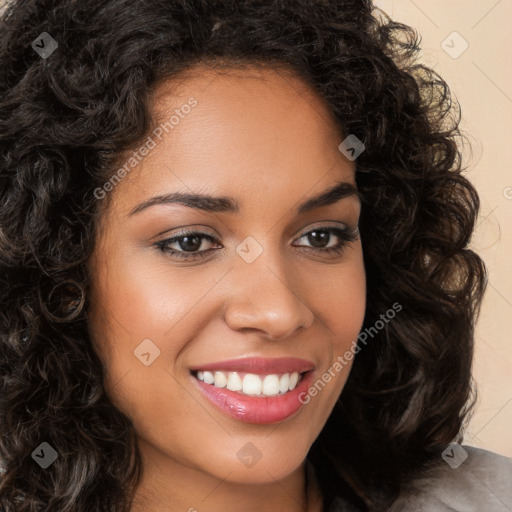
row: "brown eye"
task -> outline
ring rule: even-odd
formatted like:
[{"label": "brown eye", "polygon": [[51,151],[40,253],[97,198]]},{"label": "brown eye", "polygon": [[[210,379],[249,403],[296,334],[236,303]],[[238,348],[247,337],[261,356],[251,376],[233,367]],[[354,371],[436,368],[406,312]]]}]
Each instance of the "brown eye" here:
[{"label": "brown eye", "polygon": [[[199,250],[203,245],[203,242],[206,240],[212,243],[216,243],[216,239],[210,235],[205,233],[192,231],[190,232],[184,232],[172,237],[155,243],[154,245],[160,249],[163,252],[170,255],[170,256],[185,259],[191,259],[199,257],[203,257],[213,249]],[[174,244],[174,248],[170,247]]]},{"label": "brown eye", "polygon": [[[358,239],[358,229],[327,227],[316,228],[302,235],[299,239],[306,238],[310,246],[306,246],[307,249],[311,249],[318,252],[329,253],[338,253],[342,252],[346,245]],[[338,242],[332,246],[328,246],[329,242],[333,239],[333,234],[338,240]]]}]

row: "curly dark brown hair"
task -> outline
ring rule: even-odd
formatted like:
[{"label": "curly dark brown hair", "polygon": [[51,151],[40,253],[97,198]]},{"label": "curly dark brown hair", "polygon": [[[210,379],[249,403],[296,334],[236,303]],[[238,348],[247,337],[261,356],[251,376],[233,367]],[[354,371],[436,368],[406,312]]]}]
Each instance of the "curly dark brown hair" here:
[{"label": "curly dark brown hair", "polygon": [[[233,67],[262,62],[292,70],[323,97],[345,134],[355,134],[367,147],[357,160],[356,180],[363,199],[360,226],[367,280],[367,308],[363,328],[372,326],[393,302],[401,303],[403,311],[381,329],[355,359],[347,384],[308,456],[317,473],[326,506],[341,492],[360,510],[385,510],[399,494],[402,484],[426,467],[452,440],[460,440],[476,397],[471,375],[474,329],[486,283],[485,264],[468,246],[479,208],[478,194],[462,173],[460,111],[446,83],[435,71],[417,62],[421,41],[415,29],[393,21],[368,0],[18,0],[3,12],[0,36],[0,456],[4,466],[0,481],[0,509],[4,512],[128,512],[143,469],[131,421],[112,404],[103,388],[103,365],[92,348],[87,324],[88,261],[94,247],[100,215],[109,200],[98,201],[93,192],[112,176],[118,156],[136,146],[152,128],[151,95],[158,84],[197,63]],[[44,441],[57,451],[58,459],[44,472],[30,455]],[[59,43],[52,55],[43,59],[30,45],[45,31]],[[86,298],[83,308],[68,307],[72,288],[83,289]]]}]

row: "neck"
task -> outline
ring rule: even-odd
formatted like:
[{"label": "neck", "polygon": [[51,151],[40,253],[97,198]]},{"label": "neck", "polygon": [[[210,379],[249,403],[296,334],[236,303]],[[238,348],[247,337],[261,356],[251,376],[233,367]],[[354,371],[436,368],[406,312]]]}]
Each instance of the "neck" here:
[{"label": "neck", "polygon": [[309,464],[303,463],[293,472],[285,478],[264,483],[253,484],[230,482],[228,473],[223,480],[188,467],[170,468],[168,464],[165,471],[152,461],[148,462],[141,481],[138,486],[130,512],[200,512],[204,510],[211,512],[238,512],[242,509],[246,512],[273,512],[277,509],[281,512],[322,512],[323,507],[320,488],[312,468],[308,471]]}]

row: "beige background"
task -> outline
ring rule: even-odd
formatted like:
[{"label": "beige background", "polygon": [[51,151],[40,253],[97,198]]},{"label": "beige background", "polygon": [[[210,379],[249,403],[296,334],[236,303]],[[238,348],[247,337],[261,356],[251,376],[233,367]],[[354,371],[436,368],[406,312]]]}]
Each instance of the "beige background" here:
[{"label": "beige background", "polygon": [[[512,68],[511,64],[512,46],[512,0],[431,0],[424,2],[417,0],[375,0],[375,4],[396,20],[412,26],[422,35],[423,61],[436,70],[447,82],[462,108],[462,129],[472,145],[472,152],[468,151],[465,160],[468,178],[474,183],[480,195],[482,205],[480,219],[472,244],[473,248],[482,256],[488,266],[489,283],[477,329],[474,374],[479,395],[478,405],[466,435],[465,443],[497,452],[512,458],[512,271],[510,267],[512,250]],[[468,45],[466,51],[458,55],[465,47],[464,39]],[[458,32],[462,38],[451,33]]]}]

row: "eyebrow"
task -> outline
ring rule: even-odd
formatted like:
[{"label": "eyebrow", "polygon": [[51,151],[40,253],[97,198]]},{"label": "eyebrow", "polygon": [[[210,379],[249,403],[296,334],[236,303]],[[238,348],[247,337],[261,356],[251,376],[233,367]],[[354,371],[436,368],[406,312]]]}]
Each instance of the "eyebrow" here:
[{"label": "eyebrow", "polygon": [[[238,213],[240,209],[239,203],[235,198],[224,196],[215,196],[204,194],[174,192],[172,193],[155,196],[139,204],[132,209],[128,216],[134,215],[146,209],[156,205],[165,204],[179,204],[209,212],[218,213]],[[326,206],[337,202],[342,199],[354,196],[360,200],[361,196],[355,185],[347,182],[337,182],[337,183],[321,193],[307,200],[296,208],[296,213],[300,215],[322,206]]]}]

